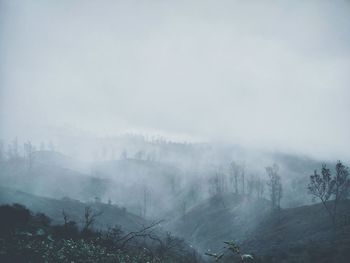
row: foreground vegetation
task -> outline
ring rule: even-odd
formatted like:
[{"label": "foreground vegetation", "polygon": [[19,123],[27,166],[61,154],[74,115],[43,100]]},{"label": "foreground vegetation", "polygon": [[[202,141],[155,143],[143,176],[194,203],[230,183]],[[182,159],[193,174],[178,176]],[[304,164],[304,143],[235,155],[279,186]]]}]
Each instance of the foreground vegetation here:
[{"label": "foreground vegetation", "polygon": [[80,227],[75,221],[70,221],[68,216],[63,211],[64,225],[51,225],[51,220],[45,215],[40,213],[34,214],[22,205],[15,204],[0,206],[0,262],[119,262],[117,263],[160,262],[199,262],[198,254],[182,240],[173,236],[169,233],[162,233],[156,229],[158,222],[143,227],[137,231],[125,233],[118,227],[112,227],[105,231],[98,231],[93,229],[93,225],[95,218],[100,214],[87,207],[85,211],[84,221]]}]

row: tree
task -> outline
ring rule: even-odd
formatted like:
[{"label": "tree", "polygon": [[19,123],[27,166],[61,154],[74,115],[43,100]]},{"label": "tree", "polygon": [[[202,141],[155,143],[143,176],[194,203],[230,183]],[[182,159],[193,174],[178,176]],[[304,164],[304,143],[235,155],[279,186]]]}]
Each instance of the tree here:
[{"label": "tree", "polygon": [[35,148],[29,140],[27,143],[24,143],[23,148],[24,148],[25,158],[27,162],[27,166],[29,170],[32,168],[34,160],[34,154]]},{"label": "tree", "polygon": [[19,152],[18,145],[18,141],[17,136],[8,146],[7,157],[8,155],[8,160],[13,161],[18,161],[20,157]]},{"label": "tree", "polygon": [[[337,220],[338,214],[338,207],[339,203],[348,197],[350,192],[350,183],[349,172],[348,168],[343,165],[339,160],[335,167],[335,171],[334,175],[329,168],[327,168],[326,164],[322,164],[321,175],[315,170],[313,175],[310,175],[310,182],[308,188],[309,193],[320,200],[331,219],[333,227],[336,231]],[[328,202],[332,200],[334,202]]]},{"label": "tree", "polygon": [[264,182],[260,177],[252,175],[247,181],[247,190],[249,195],[251,195],[254,191],[258,199],[262,198],[264,191]]},{"label": "tree", "polygon": [[241,166],[241,170],[240,168],[241,173],[242,189],[242,193],[244,196],[245,192],[245,168],[244,164],[242,165]]},{"label": "tree", "polygon": [[264,193],[265,187],[264,181],[260,178],[257,178],[256,185],[257,196],[259,199],[262,198]]},{"label": "tree", "polygon": [[247,192],[249,196],[252,195],[252,194],[255,190],[257,186],[256,181],[257,183],[257,178],[256,180],[255,176],[251,175],[250,178],[247,179]]},{"label": "tree", "polygon": [[13,157],[14,159],[18,159],[19,158],[19,154],[18,141],[17,137],[13,140],[12,145]]},{"label": "tree", "polygon": [[141,229],[137,231],[133,231],[126,234],[116,240],[117,246],[117,248],[121,249],[125,248],[126,245],[134,239],[141,237],[143,238],[148,237],[152,239],[154,239],[152,232],[153,232],[155,227],[159,225],[159,224],[163,222],[163,220],[159,220],[161,221],[153,222],[147,226],[143,226],[142,229]]},{"label": "tree", "polygon": [[103,212],[102,211],[98,212],[93,212],[91,208],[91,207],[87,206],[89,207],[85,207],[84,220],[83,228],[82,232],[87,234],[88,233],[90,232],[92,227],[95,222],[97,217],[103,214]]},{"label": "tree", "polygon": [[210,192],[213,196],[221,194],[225,192],[226,190],[226,175],[220,172],[216,172],[213,176],[209,178],[209,182],[210,188],[209,190]]},{"label": "tree", "polygon": [[264,183],[262,179],[255,175],[250,175],[250,176],[247,181],[247,189],[248,195],[252,195],[255,193],[257,198],[259,199],[261,198],[264,191]]},{"label": "tree", "polygon": [[230,164],[230,182],[232,189],[233,187],[236,194],[238,194],[239,193],[238,188],[238,181],[240,173],[241,167],[234,161],[233,160]]},{"label": "tree", "polygon": [[281,179],[278,173],[279,169],[278,165],[276,164],[271,165],[273,166],[266,167],[266,171],[270,180],[266,183],[269,187],[270,191],[270,195],[272,208],[273,210],[278,209],[280,209],[280,201],[282,197],[282,188]]}]

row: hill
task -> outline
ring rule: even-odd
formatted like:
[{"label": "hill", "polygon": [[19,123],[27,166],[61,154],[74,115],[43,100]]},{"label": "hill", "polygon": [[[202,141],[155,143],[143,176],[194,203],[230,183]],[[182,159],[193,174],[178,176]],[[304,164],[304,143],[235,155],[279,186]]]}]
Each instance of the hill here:
[{"label": "hill", "polygon": [[[259,200],[232,194],[212,197],[189,211],[185,216],[176,219],[169,223],[170,227],[174,230],[176,234],[183,237],[199,249],[203,253],[209,250],[215,252],[223,248],[223,241],[232,240],[240,245],[242,252],[255,254],[263,262],[347,262],[345,258],[350,258],[350,200],[346,200],[339,208],[340,217],[337,235],[335,236],[328,215],[321,204],[316,204],[281,210],[279,214],[270,212],[270,203],[266,200]],[[329,261],[323,261],[323,257]]]},{"label": "hill", "polygon": [[39,165],[44,165],[61,167],[62,168],[77,171],[81,173],[88,173],[90,169],[89,164],[83,162],[79,160],[61,153],[56,151],[50,151],[40,150],[42,151],[37,151],[33,152],[33,156],[32,156],[34,164]]},{"label": "hill", "polygon": [[264,218],[261,221],[247,239],[242,242],[242,248],[265,258],[266,261],[275,262],[349,262],[350,254],[350,200],[345,200],[338,208],[339,217],[336,234],[334,233],[330,219],[322,204],[317,204],[288,209],[283,210],[279,213],[270,215]]},{"label": "hill", "polygon": [[115,205],[112,205],[100,203],[84,203],[77,200],[66,198],[60,200],[44,197],[37,196],[23,192],[4,187],[0,187],[0,204],[5,204],[18,203],[24,205],[34,212],[39,212],[44,213],[53,219],[53,223],[62,224],[63,220],[62,211],[64,210],[71,220],[81,223],[83,219],[85,207],[89,206],[94,210],[103,212],[101,216],[97,217],[95,226],[98,228],[104,229],[118,225],[127,231],[132,231],[140,228],[140,226],[147,224],[147,221],[140,217],[131,213],[127,212],[125,208],[121,208]]},{"label": "hill", "polygon": [[235,194],[227,194],[223,195],[218,195],[208,199],[192,209],[184,216],[178,218],[173,221],[169,222],[169,226],[176,233],[184,238],[204,252],[209,249],[214,250],[221,248],[221,241],[232,240],[239,241],[245,239],[246,236],[255,229],[261,218],[265,217],[269,211],[269,202],[263,199],[255,200]]}]

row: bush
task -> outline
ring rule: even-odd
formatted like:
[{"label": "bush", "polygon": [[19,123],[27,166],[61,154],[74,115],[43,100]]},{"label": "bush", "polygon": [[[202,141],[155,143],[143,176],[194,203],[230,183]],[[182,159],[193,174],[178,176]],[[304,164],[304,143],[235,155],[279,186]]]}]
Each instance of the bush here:
[{"label": "bush", "polygon": [[31,216],[30,211],[23,206],[18,204],[15,204],[11,206],[9,205],[4,205],[0,206],[0,236],[2,237],[10,235],[13,235],[16,231],[20,231],[22,229],[27,226],[31,218]]},{"label": "bush", "polygon": [[194,250],[189,248],[181,239],[174,237],[169,233],[162,237],[154,235],[152,231],[152,227],[156,226],[156,223],[139,231],[127,233],[123,232],[120,227],[111,228],[107,231],[96,231],[91,228],[84,228],[80,231],[76,223],[68,220],[68,216],[64,213],[65,221],[64,225],[50,225],[51,221],[45,214],[37,214],[33,215],[29,210],[22,206],[17,204],[12,206],[8,205],[0,206],[0,227],[1,231],[0,242],[0,262],[14,262],[18,263],[25,262],[61,262],[65,263],[94,262],[136,263],[141,262],[157,263],[161,262],[168,263],[197,262],[197,256]]}]

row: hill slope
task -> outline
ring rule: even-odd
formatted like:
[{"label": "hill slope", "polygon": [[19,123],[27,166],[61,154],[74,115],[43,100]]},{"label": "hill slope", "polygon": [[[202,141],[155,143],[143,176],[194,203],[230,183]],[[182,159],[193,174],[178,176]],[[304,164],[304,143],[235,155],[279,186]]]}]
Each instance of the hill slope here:
[{"label": "hill slope", "polygon": [[53,223],[63,223],[62,210],[64,210],[71,220],[81,223],[83,219],[85,207],[90,206],[93,210],[104,212],[101,216],[97,217],[95,226],[98,228],[105,228],[117,225],[121,226],[123,230],[130,231],[138,229],[143,225],[147,224],[147,221],[140,217],[130,213],[123,209],[117,206],[99,203],[83,203],[79,201],[67,198],[60,200],[36,196],[23,192],[4,187],[0,187],[0,204],[5,204],[18,203],[24,205],[34,212],[40,212],[44,213],[53,219]]},{"label": "hill slope", "polygon": [[252,199],[233,194],[227,194],[225,195],[212,197],[189,211],[186,215],[175,220],[169,223],[170,227],[179,235],[183,237],[203,251],[210,249],[218,249],[221,245],[221,241],[233,239],[237,241],[242,240],[251,232],[252,232],[260,221],[259,218],[263,218],[268,214],[269,208],[269,202],[263,199],[259,200]]},{"label": "hill slope", "polygon": [[176,234],[185,238],[203,252],[207,250],[218,251],[223,247],[223,241],[233,240],[239,244],[243,252],[258,255],[263,262],[323,262],[320,257],[329,260],[326,262],[349,262],[344,260],[350,258],[350,200],[346,200],[339,208],[340,217],[337,235],[335,236],[327,213],[321,204],[317,204],[282,210],[279,212],[271,213],[268,201],[249,198],[231,194],[227,194],[223,196],[215,196],[192,209],[184,216],[169,223]]}]

